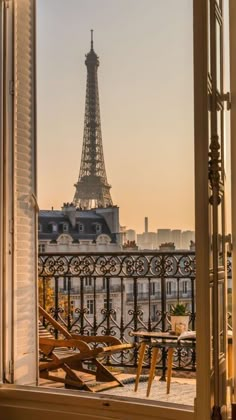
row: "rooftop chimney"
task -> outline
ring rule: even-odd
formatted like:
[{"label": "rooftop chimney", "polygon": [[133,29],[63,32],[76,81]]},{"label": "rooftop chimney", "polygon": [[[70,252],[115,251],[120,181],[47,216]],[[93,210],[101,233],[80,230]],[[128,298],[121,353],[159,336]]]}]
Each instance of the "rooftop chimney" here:
[{"label": "rooftop chimney", "polygon": [[148,233],[148,217],[145,217],[144,221],[145,223],[145,233]]}]

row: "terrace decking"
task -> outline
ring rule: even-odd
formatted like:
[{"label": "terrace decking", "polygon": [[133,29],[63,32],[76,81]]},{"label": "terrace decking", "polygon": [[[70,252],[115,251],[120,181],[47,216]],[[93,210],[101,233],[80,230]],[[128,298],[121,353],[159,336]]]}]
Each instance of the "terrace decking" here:
[{"label": "terrace decking", "polygon": [[[132,336],[132,331],[165,332],[170,330],[170,305],[176,302],[182,302],[188,304],[189,316],[189,330],[195,330],[196,305],[195,295],[196,281],[195,252],[179,250],[170,252],[159,251],[153,252],[127,252],[78,254],[40,254],[38,272],[40,283],[39,299],[41,305],[52,314],[54,318],[58,321],[72,333],[82,335],[113,335],[125,343],[139,343],[139,338]],[[123,370],[120,376],[124,382],[125,386],[103,391],[103,395],[110,395],[116,398],[136,398],[149,401],[164,402],[193,406],[196,393],[196,381],[194,376],[196,368],[196,353],[195,348],[182,348],[177,346],[174,353],[172,377],[170,393],[166,394],[166,382],[160,380],[160,376],[156,376],[153,382],[150,397],[146,398],[147,381],[140,382],[138,392],[134,392],[134,381],[138,360],[138,348],[136,347],[130,352],[122,352],[118,355],[102,360],[108,368]],[[164,379],[167,366],[167,350],[163,348],[156,365],[156,372]],[[150,369],[151,347],[146,350],[143,366],[143,372],[147,373]],[[62,384],[41,380],[40,385],[51,388],[62,388]],[[228,278],[231,279],[231,261],[228,257],[227,268]],[[58,332],[54,329],[53,334],[58,338]],[[228,323],[232,321],[229,314]]]},{"label": "terrace decking", "polygon": [[[124,387],[118,387],[95,394],[100,395],[98,394],[113,396],[117,398],[135,398],[147,401],[164,402],[189,406],[193,406],[196,395],[196,379],[182,378],[176,377],[172,378],[171,389],[169,394],[166,393],[166,382],[160,380],[160,376],[155,376],[149,398],[146,397],[147,381],[147,377],[140,381],[139,387],[137,392],[134,392],[135,374],[120,373],[118,377],[124,383]],[[40,386],[52,389],[55,388],[63,388],[63,384],[41,379],[40,380]],[[84,391],[78,391],[79,392],[86,392]]]}]

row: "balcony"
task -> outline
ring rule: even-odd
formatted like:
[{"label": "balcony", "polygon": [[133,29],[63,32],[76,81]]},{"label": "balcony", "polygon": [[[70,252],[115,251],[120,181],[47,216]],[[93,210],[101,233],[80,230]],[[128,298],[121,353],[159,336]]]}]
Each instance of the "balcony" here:
[{"label": "balcony", "polygon": [[[87,254],[39,254],[39,266],[38,270],[40,285],[39,299],[41,305],[52,313],[56,320],[60,321],[69,331],[83,335],[113,335],[125,342],[138,342],[137,337],[132,337],[132,332],[137,330],[154,331],[167,331],[171,329],[170,318],[170,305],[176,302],[185,302],[188,306],[190,318],[189,329],[195,330],[195,252],[138,252]],[[192,390],[196,386],[191,382],[195,376],[196,362],[195,348],[189,348],[177,347],[174,354],[173,375],[184,378],[184,383],[190,381]],[[135,347],[131,352],[119,356],[115,355],[108,358],[105,362],[111,369],[120,369],[123,374],[135,375],[138,358],[138,351]],[[157,364],[157,373],[160,380],[165,380],[167,364],[167,350],[163,348]],[[149,348],[144,361],[144,373],[148,373],[150,366],[151,349]],[[231,263],[228,259],[228,277],[231,278]],[[166,287],[171,281],[171,290]],[[109,392],[117,394],[117,389]]]}]

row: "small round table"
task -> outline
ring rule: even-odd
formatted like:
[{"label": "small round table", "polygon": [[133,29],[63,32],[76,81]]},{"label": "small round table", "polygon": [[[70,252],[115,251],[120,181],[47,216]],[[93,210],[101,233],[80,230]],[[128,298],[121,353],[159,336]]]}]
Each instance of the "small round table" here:
[{"label": "small round table", "polygon": [[147,392],[147,397],[149,396],[151,389],[152,384],[155,374],[156,364],[160,349],[167,348],[168,359],[167,360],[167,395],[170,391],[170,386],[172,370],[173,354],[175,348],[181,346],[186,347],[195,348],[196,338],[196,331],[191,331],[185,334],[187,335],[182,334],[179,336],[169,332],[155,332],[137,331],[132,332],[132,336],[138,337],[142,339],[141,344],[140,342],[139,357],[136,379],[135,384],[135,391],[138,391],[139,379],[141,374],[142,368],[146,347],[146,346],[151,344],[151,346],[153,349],[152,353],[150,370],[149,374]]}]

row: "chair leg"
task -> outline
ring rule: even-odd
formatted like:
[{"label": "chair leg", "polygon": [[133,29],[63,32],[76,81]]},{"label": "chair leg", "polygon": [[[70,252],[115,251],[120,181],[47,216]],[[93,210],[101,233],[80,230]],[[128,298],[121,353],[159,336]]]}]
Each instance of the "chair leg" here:
[{"label": "chair leg", "polygon": [[139,353],[138,364],[136,378],[135,383],[135,387],[134,391],[136,392],[138,389],[139,380],[142,369],[143,362],[144,358],[145,351],[147,343],[143,342],[142,342],[140,346]]},{"label": "chair leg", "polygon": [[116,381],[118,385],[123,386],[124,386],[122,382],[110,371],[100,362],[98,360],[94,359],[93,362],[96,366],[96,380],[98,381],[105,382]]},{"label": "chair leg", "polygon": [[169,348],[168,351],[168,355],[167,372],[167,394],[169,394],[170,390],[171,376],[172,372],[172,368],[173,356],[174,348]]},{"label": "chair leg", "polygon": [[147,392],[146,396],[148,397],[150,393],[152,383],[155,375],[155,371],[157,359],[159,353],[159,349],[156,347],[154,347],[153,350],[151,362],[151,364],[149,376],[148,383]]}]

